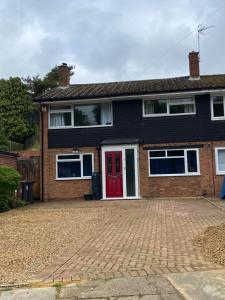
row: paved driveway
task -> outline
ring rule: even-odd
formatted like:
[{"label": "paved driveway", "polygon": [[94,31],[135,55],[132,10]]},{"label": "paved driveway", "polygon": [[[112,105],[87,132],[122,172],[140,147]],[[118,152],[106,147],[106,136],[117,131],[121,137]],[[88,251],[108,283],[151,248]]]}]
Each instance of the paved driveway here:
[{"label": "paved driveway", "polygon": [[[92,208],[96,206],[96,214],[101,206],[110,206],[111,212],[107,218],[103,218],[101,223],[92,227],[72,250],[65,253],[60,257],[55,258],[53,264],[44,269],[41,273],[37,274],[36,279],[48,280],[74,279],[72,280],[87,279],[106,279],[119,277],[142,276],[175,272],[180,272],[199,271],[217,269],[222,267],[206,261],[198,249],[192,245],[192,238],[210,225],[216,225],[224,221],[225,213],[203,199],[164,199],[156,200],[93,202],[83,203],[84,209]],[[64,205],[70,205],[68,202]],[[72,234],[76,235],[76,231]],[[76,204],[79,206],[80,202]]]}]

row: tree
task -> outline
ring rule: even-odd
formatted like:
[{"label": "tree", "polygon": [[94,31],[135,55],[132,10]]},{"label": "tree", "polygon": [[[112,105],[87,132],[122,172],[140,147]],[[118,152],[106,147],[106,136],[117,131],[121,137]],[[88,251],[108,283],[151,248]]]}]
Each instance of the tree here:
[{"label": "tree", "polygon": [[[23,79],[24,82],[27,86],[33,98],[34,98],[42,94],[47,90],[58,86],[59,84],[59,75],[58,70],[59,66],[56,66],[53,68],[42,78],[38,75],[31,77],[30,76],[26,78]],[[74,66],[70,65],[68,67],[70,71],[70,77],[75,73],[72,71],[74,68]]]},{"label": "tree", "polygon": [[4,150],[5,151],[9,150],[9,142],[6,137],[1,128],[0,129],[0,150]]},{"label": "tree", "polygon": [[34,129],[33,126],[29,120],[30,114],[34,108],[31,97],[28,90],[27,86],[23,83],[21,79],[17,77],[12,79],[12,77],[7,80],[1,79],[0,82],[0,117],[1,127],[7,138],[8,139],[17,142],[24,143],[25,139],[34,133]]}]

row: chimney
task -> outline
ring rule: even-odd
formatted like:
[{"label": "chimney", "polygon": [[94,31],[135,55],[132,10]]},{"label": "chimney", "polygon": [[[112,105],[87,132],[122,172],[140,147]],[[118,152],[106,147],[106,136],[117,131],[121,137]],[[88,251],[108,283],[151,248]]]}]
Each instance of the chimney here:
[{"label": "chimney", "polygon": [[197,52],[193,51],[189,53],[189,65],[190,75],[189,79],[192,80],[196,80],[200,79],[199,61],[199,52]]},{"label": "chimney", "polygon": [[70,71],[66,63],[61,63],[63,64],[58,67],[59,77],[59,86],[61,87],[65,87],[69,86],[70,82]]}]

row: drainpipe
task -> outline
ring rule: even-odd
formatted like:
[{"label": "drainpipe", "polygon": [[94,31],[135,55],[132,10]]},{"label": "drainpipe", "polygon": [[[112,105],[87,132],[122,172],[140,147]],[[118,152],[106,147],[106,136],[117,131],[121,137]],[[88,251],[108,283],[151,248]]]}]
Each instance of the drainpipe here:
[{"label": "drainpipe", "polygon": [[41,116],[41,201],[44,202],[44,114],[46,111],[46,106],[41,106],[40,112]]}]

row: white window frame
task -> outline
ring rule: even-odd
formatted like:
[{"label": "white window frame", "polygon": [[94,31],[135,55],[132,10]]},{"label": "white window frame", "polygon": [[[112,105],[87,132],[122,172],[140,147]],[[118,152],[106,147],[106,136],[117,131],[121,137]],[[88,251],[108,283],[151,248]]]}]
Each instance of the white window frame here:
[{"label": "white window frame", "polygon": [[[86,155],[91,155],[92,157],[92,174],[94,171],[94,154],[92,153],[71,153],[67,154],[61,153],[56,155],[56,180],[62,181],[63,180],[75,180],[86,179],[90,179],[93,177],[91,176],[83,176],[83,156]],[[73,162],[76,161],[80,161],[81,167],[81,177],[71,177],[59,178],[58,175],[58,162]],[[78,159],[58,159],[59,156],[68,156],[71,155],[78,155],[81,157]]]},{"label": "white window frame", "polygon": [[219,166],[218,151],[220,150],[224,150],[225,152],[225,147],[216,147],[215,150],[215,157],[216,171],[216,175],[225,175],[225,171],[221,171],[219,170]]},{"label": "white window frame", "polygon": [[[152,99],[154,98],[148,99],[143,99],[142,103],[143,117],[159,117],[170,116],[187,115],[192,115],[196,114],[196,110],[195,97],[178,97],[176,98],[158,98]],[[183,100],[185,99],[192,99],[193,101],[194,107],[194,111],[189,113],[181,113],[171,114],[169,111],[169,107],[173,105],[178,105],[176,104],[170,104],[170,100]],[[145,111],[145,101],[153,101],[155,100],[166,100],[167,106],[167,111],[166,113],[156,114],[146,114]],[[184,104],[183,102],[182,104]]]},{"label": "white window frame", "polygon": [[[74,126],[74,106],[79,105],[84,105],[82,104],[91,105],[106,103],[104,102],[83,103],[79,103],[72,105],[70,105],[70,109],[60,110],[56,110],[52,109],[51,110],[51,106],[49,106],[48,119],[48,128],[51,129],[58,129],[75,128],[73,129],[80,128],[87,128],[106,127],[112,127],[113,125],[113,108],[112,101],[107,102],[107,103],[111,102],[111,111],[112,123],[110,124],[97,125],[79,126]],[[50,114],[53,113],[62,113],[65,112],[71,112],[71,126],[50,126]],[[57,107],[56,105],[53,106]]]},{"label": "white window frame", "polygon": [[[197,176],[201,175],[200,172],[200,168],[199,149],[197,148],[188,148],[186,149],[181,148],[177,149],[156,149],[148,150],[148,177],[170,177],[175,176],[173,177],[180,176]],[[151,174],[150,161],[152,159],[160,159],[160,157],[150,158],[150,152],[162,151],[166,151],[166,155],[164,158],[168,158],[167,154],[167,151],[178,151],[180,150],[184,151],[184,156],[175,156],[171,157],[171,155],[169,158],[184,158],[185,169],[185,173],[177,174]],[[197,161],[197,172],[188,172],[187,157],[187,151],[191,151],[189,150],[194,150],[196,151]],[[163,157],[161,157],[162,158],[163,160]]]},{"label": "white window frame", "polygon": [[[48,125],[49,129],[57,129],[66,128],[70,128],[74,127],[72,126],[74,122],[73,123],[73,118],[72,105],[69,105],[67,106],[71,108],[59,110],[53,108],[56,107],[57,107],[56,105],[52,106],[52,109],[50,104],[50,106],[49,106],[48,119]],[[51,114],[60,113],[64,113],[66,112],[70,112],[71,114],[71,125],[65,126],[51,126],[50,121]],[[62,105],[63,104],[59,105],[62,106]]]},{"label": "white window frame", "polygon": [[[211,120],[225,120],[225,94],[211,94],[210,96],[210,100],[211,116]],[[215,96],[222,96],[223,98],[223,102],[224,116],[222,117],[216,117],[214,116],[213,101],[213,97],[217,97]]]}]

